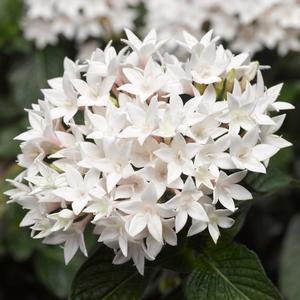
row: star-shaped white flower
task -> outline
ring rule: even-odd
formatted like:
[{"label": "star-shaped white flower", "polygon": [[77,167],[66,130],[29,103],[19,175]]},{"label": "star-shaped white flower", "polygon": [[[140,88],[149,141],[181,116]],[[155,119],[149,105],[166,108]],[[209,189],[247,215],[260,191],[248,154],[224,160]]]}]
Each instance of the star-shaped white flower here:
[{"label": "star-shaped white flower", "polygon": [[195,143],[186,143],[185,139],[181,134],[177,134],[173,139],[171,143],[168,147],[162,147],[154,152],[157,157],[168,164],[168,174],[167,183],[170,183],[174,181],[179,178],[182,173],[186,175],[192,175],[193,171],[193,165],[191,160],[196,154],[199,150],[199,146]]},{"label": "star-shaped white flower", "polygon": [[59,212],[48,215],[49,219],[54,220],[55,222],[54,226],[50,230],[54,232],[63,229],[63,231],[64,231],[68,230],[73,223],[74,220],[76,216],[73,212],[73,211],[68,209],[64,209]]},{"label": "star-shaped white flower", "polygon": [[95,169],[91,169],[82,177],[81,173],[73,167],[69,166],[65,174],[67,180],[68,186],[62,188],[56,189],[53,193],[57,196],[71,203],[73,211],[78,216],[86,206],[91,199],[90,192],[96,188],[101,189],[97,186],[99,185],[100,172]]},{"label": "star-shaped white flower", "polygon": [[73,79],[72,82],[73,85],[80,95],[78,99],[78,106],[106,106],[110,100],[110,92],[115,81],[115,76],[109,76],[102,80],[101,78],[96,78],[99,80],[91,79],[87,82],[83,80],[79,79]]},{"label": "star-shaped white flower", "polygon": [[195,219],[205,222],[209,221],[207,215],[202,205],[198,201],[203,194],[200,190],[198,190],[193,181],[191,177],[188,177],[185,183],[181,192],[177,195],[165,203],[165,208],[171,209],[175,211],[175,223],[176,233],[178,233],[185,225],[189,216]]},{"label": "star-shaped white flower", "polygon": [[133,53],[138,57],[141,64],[142,64],[147,61],[148,61],[149,57],[161,47],[165,42],[164,40],[162,41],[158,41],[157,39],[157,35],[155,30],[151,30],[146,36],[142,42],[133,32],[128,29],[125,29],[126,37],[127,35],[127,40],[123,39],[122,41],[132,48],[134,52]]},{"label": "star-shaped white flower", "polygon": [[130,200],[122,201],[116,205],[117,208],[124,212],[133,216],[128,225],[128,233],[133,237],[139,234],[146,228],[150,231],[149,232],[158,242],[163,243],[162,226],[161,216],[171,216],[171,212],[163,208],[161,204],[157,202],[158,198],[154,184],[149,184],[141,196],[136,199],[134,198]]},{"label": "star-shaped white flower", "polygon": [[136,138],[142,146],[144,142],[152,133],[157,127],[158,119],[158,102],[156,97],[153,97],[150,101],[149,105],[150,106],[146,105],[142,107],[132,103],[128,103],[127,106],[128,117],[131,124],[122,131],[119,135],[119,137],[124,138]]},{"label": "star-shaped white flower", "polygon": [[155,62],[150,58],[146,65],[144,70],[129,68],[124,68],[123,72],[129,81],[129,82],[119,87],[119,90],[129,93],[133,95],[136,95],[141,102],[145,102],[148,98],[152,96],[162,88],[164,81],[165,76],[163,71],[161,67]]},{"label": "star-shaped white flower", "polygon": [[261,162],[268,159],[277,153],[279,149],[274,146],[266,144],[257,144],[259,136],[258,130],[255,126],[254,128],[246,133],[242,139],[239,135],[235,135],[231,137],[230,153],[231,159],[237,169],[247,169],[250,171],[262,173],[266,173],[266,168]]},{"label": "star-shaped white flower", "polygon": [[213,192],[213,204],[215,204],[219,201],[223,206],[232,212],[236,210],[235,205],[233,199],[240,200],[248,200],[252,199],[251,193],[245,188],[241,185],[237,184],[239,182],[247,175],[247,171],[243,171],[234,173],[228,176],[225,172],[221,171],[216,181],[215,186]]},{"label": "star-shaped white flower", "polygon": [[217,243],[218,238],[219,240],[220,232],[219,227],[222,228],[230,228],[234,224],[234,220],[228,217],[233,213],[231,211],[224,209],[216,209],[214,205],[208,204],[204,204],[205,209],[209,219],[209,222],[205,222],[194,220],[193,221],[192,225],[189,230],[188,235],[189,236],[191,236],[201,232],[208,228],[209,233],[215,243]]},{"label": "star-shaped white flower", "polygon": [[131,149],[131,143],[117,143],[113,141],[108,140],[104,140],[103,143],[104,158],[97,161],[97,168],[102,171],[106,175],[106,179],[107,191],[111,192],[112,190],[120,180],[122,178],[126,178],[132,175],[134,172],[129,160]]}]

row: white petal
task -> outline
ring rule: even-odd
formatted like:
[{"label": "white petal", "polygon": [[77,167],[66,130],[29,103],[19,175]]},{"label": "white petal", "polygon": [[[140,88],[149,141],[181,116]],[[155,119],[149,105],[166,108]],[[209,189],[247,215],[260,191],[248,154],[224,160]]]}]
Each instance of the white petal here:
[{"label": "white petal", "polygon": [[167,182],[168,184],[173,182],[179,178],[182,172],[182,171],[181,167],[174,163],[170,163],[169,165],[168,163],[168,171]]},{"label": "white petal", "polygon": [[252,195],[251,194],[247,189],[240,185],[236,184],[233,184],[229,187],[231,195],[234,199],[241,200],[247,200],[252,199]]},{"label": "white petal", "polygon": [[121,179],[121,175],[116,173],[110,173],[107,177],[107,181],[106,183],[107,187],[107,191],[110,193],[112,190],[120,180]]},{"label": "white petal", "polygon": [[288,110],[295,109],[295,106],[290,103],[286,102],[282,102],[278,101],[279,102],[276,102],[272,104],[271,105],[272,108],[277,111],[284,110]]},{"label": "white petal", "polygon": [[151,215],[150,217],[149,215],[148,225],[148,229],[150,233],[153,237],[156,240],[161,243],[163,243],[162,234],[162,225],[160,217],[156,215]]},{"label": "white petal", "polygon": [[80,199],[75,199],[72,203],[72,208],[75,214],[78,215],[80,214],[85,207],[88,201],[87,200],[87,199],[82,198]]},{"label": "white petal", "polygon": [[79,171],[78,171],[73,167],[69,166],[67,169],[66,173],[66,177],[68,182],[71,187],[76,189],[84,187],[84,184],[83,179]]},{"label": "white petal", "polygon": [[214,242],[217,243],[218,237],[219,239],[220,234],[218,226],[214,223],[209,223],[208,225],[208,229],[211,236]]},{"label": "white petal", "polygon": [[88,85],[85,81],[78,79],[74,79],[71,81],[76,90],[82,95],[87,95],[85,96],[89,95],[90,91],[90,89]]},{"label": "white petal", "polygon": [[141,275],[144,275],[144,266],[145,260],[144,255],[141,249],[137,249],[136,251],[133,251],[132,258],[136,267],[138,271]]},{"label": "white petal", "polygon": [[233,226],[234,222],[234,220],[228,217],[219,217],[218,221],[218,225],[221,227],[227,229],[225,228],[229,228]]},{"label": "white petal", "polygon": [[116,230],[114,229],[116,228],[105,228],[102,232],[98,240],[100,242],[114,241],[115,240],[118,238],[118,234]]},{"label": "white petal", "polygon": [[231,211],[235,211],[235,205],[233,200],[231,196],[226,193],[227,194],[223,193],[225,194],[220,194],[219,197],[219,202],[226,208]]},{"label": "white petal", "polygon": [[208,222],[208,217],[204,209],[200,203],[193,201],[189,204],[189,205],[187,209],[187,213],[194,219],[199,220],[204,222]]},{"label": "white petal", "polygon": [[130,82],[138,85],[142,83],[143,81],[143,77],[141,73],[141,72],[138,71],[133,69],[127,68],[125,68],[124,67],[123,72],[127,78]]},{"label": "white petal", "polygon": [[263,144],[259,144],[261,145],[257,145],[252,149],[252,153],[254,157],[260,161],[266,160],[276,154],[279,150],[277,147],[271,145]]},{"label": "white petal", "polygon": [[119,237],[119,245],[122,252],[124,256],[127,256],[128,252],[128,242],[126,238],[124,238],[121,234]]},{"label": "white petal", "polygon": [[244,179],[247,174],[247,172],[245,169],[244,171],[236,172],[228,176],[228,179],[227,177],[226,182],[231,183],[237,183]]},{"label": "white petal", "polygon": [[74,237],[70,238],[72,239],[67,240],[64,246],[64,254],[65,264],[68,264],[74,256],[76,253],[79,247],[78,240]]},{"label": "white petal", "polygon": [[190,228],[188,232],[187,236],[192,236],[199,233],[203,231],[207,228],[207,223],[205,222],[200,221],[196,221],[195,223],[194,221]]},{"label": "white petal", "polygon": [[129,228],[128,229],[128,233],[133,237],[140,233],[141,232],[145,229],[147,225],[147,221],[145,217],[146,216],[139,215],[135,215],[130,222]]},{"label": "white petal", "polygon": [[176,233],[177,233],[184,227],[187,221],[188,215],[186,211],[182,210],[176,215],[175,222]]},{"label": "white petal", "polygon": [[177,236],[174,230],[168,227],[169,226],[164,226],[163,229],[163,236],[166,243],[172,246],[176,246],[177,244]]}]

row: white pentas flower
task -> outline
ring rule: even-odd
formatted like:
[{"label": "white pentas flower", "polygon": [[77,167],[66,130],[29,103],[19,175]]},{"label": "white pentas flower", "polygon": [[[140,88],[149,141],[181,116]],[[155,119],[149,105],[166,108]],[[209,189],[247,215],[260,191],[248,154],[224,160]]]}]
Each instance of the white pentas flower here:
[{"label": "white pentas flower", "polygon": [[[300,51],[299,31],[300,27],[300,9],[298,0],[258,0],[254,1],[236,0],[231,1],[215,0],[211,1],[185,0],[179,0],[175,1],[169,0],[153,0],[151,1],[144,1],[147,9],[146,21],[147,29],[155,28],[162,38],[169,38],[174,36],[178,39],[183,38],[186,40],[186,46],[190,49],[196,44],[195,40],[186,34],[181,34],[182,30],[187,30],[196,35],[200,35],[208,27],[213,28],[220,37],[230,44],[230,48],[239,51],[246,51],[252,54],[265,48],[273,49],[277,48],[279,53],[283,55],[290,51]],[[211,64],[207,76],[212,70],[216,71],[220,71],[223,66]],[[212,58],[214,54],[213,50],[211,53],[205,53]],[[174,49],[177,45],[173,43],[169,46]]]},{"label": "white pentas flower", "polygon": [[62,0],[40,1],[24,0],[25,10],[22,25],[24,32],[26,38],[35,42],[38,48],[42,48],[49,44],[57,44],[60,34],[68,39],[74,39],[81,43],[85,41],[89,38],[107,38],[122,31],[124,27],[130,28],[134,28],[134,21],[137,16],[135,6],[141,1],[133,0],[126,0],[122,1],[114,0],[94,1],[96,0],[78,0],[74,1]]},{"label": "white pentas flower", "polygon": [[[207,230],[215,243],[224,229],[231,227],[235,221],[230,216],[239,208],[238,202],[251,199],[252,195],[243,185],[243,180],[248,171],[265,173],[268,160],[282,148],[291,145],[276,133],[284,122],[285,114],[274,115],[280,110],[293,108],[289,103],[276,101],[280,91],[281,85],[266,89],[257,64],[250,62],[247,55],[235,55],[217,44],[211,32],[199,41],[187,33],[183,49],[187,50],[187,58],[182,60],[160,52],[161,43],[153,30],[143,42],[127,30],[127,46],[118,53],[110,43],[104,51],[97,49],[83,65],[65,59],[63,76],[49,81],[50,88],[43,91],[45,100],[40,100],[28,110],[29,129],[17,137],[21,142],[21,153],[18,157],[19,165],[25,169],[15,180],[9,180],[14,188],[6,193],[12,202],[17,203],[28,211],[20,225],[30,226],[34,238],[41,238],[47,244],[63,244],[66,262],[70,261],[78,249],[87,254],[84,239],[85,229],[88,224],[93,224],[101,242],[113,249],[116,255],[113,263],[120,264],[132,259],[139,272],[143,273],[145,260],[154,260],[165,244],[177,245],[177,232],[187,230],[189,236]],[[251,83],[256,74],[257,82]]]}]

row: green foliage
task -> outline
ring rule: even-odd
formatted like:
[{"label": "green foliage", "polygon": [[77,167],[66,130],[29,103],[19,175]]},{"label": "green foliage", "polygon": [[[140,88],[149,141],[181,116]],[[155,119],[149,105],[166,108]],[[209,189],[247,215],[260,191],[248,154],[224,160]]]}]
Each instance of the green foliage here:
[{"label": "green foliage", "polygon": [[280,266],[279,277],[280,287],[283,293],[287,298],[289,300],[296,300],[300,299],[300,286],[299,282],[300,274],[300,234],[299,236],[300,228],[300,215],[298,214],[292,219],[287,231],[287,234],[284,240],[283,244],[283,248],[280,261]]},{"label": "green foliage", "polygon": [[22,261],[30,258],[38,242],[32,239],[29,234],[27,230],[19,228],[19,225],[24,215],[24,211],[17,205],[11,204],[9,208],[5,203],[6,199],[3,194],[4,191],[10,188],[10,186],[6,181],[5,183],[5,178],[13,178],[20,172],[20,168],[13,164],[5,173],[1,175],[0,180],[0,190],[1,198],[0,205],[2,212],[2,216],[0,219],[0,228],[2,229],[0,232],[0,243],[2,244],[5,251],[8,251],[13,258],[18,261]]},{"label": "green foliage", "polygon": [[16,136],[26,128],[25,121],[24,119],[20,119],[22,120],[16,122],[11,125],[0,131],[0,141],[4,141],[0,144],[0,158],[11,158],[16,157],[19,152],[20,152],[19,147],[19,141],[12,139]]},{"label": "green foliage", "polygon": [[283,188],[287,188],[292,181],[292,178],[284,172],[278,169],[270,167],[268,170],[269,171],[265,174],[258,174],[252,173],[246,177],[246,182],[249,186],[254,192],[263,194],[264,193],[273,193]]},{"label": "green foliage", "polygon": [[137,271],[135,267],[128,263],[120,265],[112,265],[113,251],[105,246],[103,246],[81,267],[73,283],[71,295],[71,300],[116,300],[125,299],[136,300],[140,299],[149,280],[154,270],[148,268],[144,277],[143,278]]},{"label": "green foliage", "polygon": [[244,246],[236,244],[225,245],[217,246],[206,251],[197,258],[195,263],[197,268],[189,275],[186,281],[185,288],[186,299],[191,300],[243,300],[255,300],[259,299],[270,300],[278,300],[282,298],[269,279],[267,278],[262,266],[256,255]]},{"label": "green foliage", "polygon": [[40,90],[43,88],[47,88],[47,80],[62,74],[63,70],[63,61],[65,54],[63,50],[59,48],[51,48],[53,47],[37,52],[32,56],[25,57],[21,62],[17,61],[13,66],[9,75],[9,81],[14,101],[18,106],[24,108],[24,107],[29,108],[31,104],[37,102],[38,98],[42,96]]},{"label": "green foliage", "polygon": [[14,158],[19,152],[19,142],[13,140],[14,137],[25,130],[28,125],[28,122],[25,116],[24,108],[30,108],[32,103],[36,103],[42,95],[40,91],[43,88],[47,88],[47,80],[54,77],[61,75],[63,71],[63,61],[65,54],[63,49],[54,47],[45,50],[37,52],[33,55],[29,56],[23,56],[14,63],[9,72],[7,81],[9,93],[0,95],[0,105],[5,108],[0,110],[0,126],[4,127],[0,130],[0,140],[5,142],[0,144],[0,158]]},{"label": "green foliage", "polygon": [[300,91],[300,82],[298,81],[294,81],[296,82],[289,82],[284,84],[280,95],[280,99],[291,102],[291,103],[295,103],[298,95],[299,95]]},{"label": "green foliage", "polygon": [[59,298],[65,298],[69,295],[71,284],[76,272],[83,261],[78,256],[70,262],[68,266],[65,265],[62,253],[62,249],[57,247],[45,246],[39,250],[34,259],[35,269],[40,280],[44,285],[48,289]]},{"label": "green foliage", "polygon": [[0,47],[6,51],[18,50],[26,47],[26,43],[22,36],[20,26],[22,14],[23,2],[22,0],[1,0],[0,3]]},{"label": "green foliage", "polygon": [[6,199],[3,194],[4,191],[10,188],[9,184],[5,182],[5,178],[13,178],[20,172],[20,168],[14,164],[1,176],[0,185],[0,194],[4,198],[0,198],[0,251],[0,258],[6,254],[10,256],[16,261],[21,262],[28,261],[32,261],[38,278],[43,285],[57,297],[61,299],[65,298],[68,296],[72,280],[79,267],[83,262],[82,257],[76,256],[68,266],[65,265],[63,255],[63,250],[59,247],[43,245],[40,240],[35,240],[30,237],[29,229],[20,228],[19,225],[26,212],[21,209],[17,204],[5,204]]},{"label": "green foliage", "polygon": [[[168,269],[177,272],[184,278],[184,286],[180,286],[180,278],[171,272],[171,280],[175,286],[170,292],[164,295],[162,299],[213,300],[225,299],[232,300],[279,300],[283,298],[267,277],[257,256],[243,245],[221,242],[213,246],[209,244],[204,251],[199,254],[192,249],[183,251],[181,247],[173,249],[166,247],[158,257],[157,261],[147,264],[144,278],[139,274],[131,263],[120,265],[112,265],[113,253],[109,248],[102,247],[81,267],[76,276],[72,286],[71,300],[95,300],[102,299],[109,300],[120,299],[124,300],[141,299],[152,299],[151,294],[144,298],[143,297],[146,285],[149,294],[149,288],[153,283],[154,276],[160,276],[164,274],[163,269]],[[162,276],[159,282],[165,291],[168,279]],[[190,267],[182,269],[182,261],[187,262]]]}]

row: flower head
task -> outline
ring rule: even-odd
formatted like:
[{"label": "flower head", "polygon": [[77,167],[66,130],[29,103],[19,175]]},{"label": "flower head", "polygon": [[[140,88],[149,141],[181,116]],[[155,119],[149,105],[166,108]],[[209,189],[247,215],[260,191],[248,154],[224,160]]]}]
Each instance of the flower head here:
[{"label": "flower head", "polygon": [[276,102],[281,86],[266,89],[259,71],[256,84],[251,84],[249,76],[257,66],[246,60],[247,55],[237,56],[217,45],[211,31],[200,41],[186,33],[184,47],[190,56],[183,60],[159,53],[161,44],[153,30],[143,42],[127,29],[127,38],[126,42],[133,50],[123,49],[118,53],[110,44],[104,51],[98,50],[82,66],[65,59],[63,76],[49,81],[50,89],[43,90],[44,100],[34,104],[28,112],[30,128],[16,138],[21,141],[21,152],[18,163],[25,169],[15,180],[10,181],[14,188],[5,194],[28,211],[20,226],[31,226],[34,238],[42,238],[47,244],[63,244],[66,262],[70,261],[78,249],[87,255],[84,240],[85,227],[90,223],[95,226],[94,233],[99,235],[99,240],[116,252],[114,263],[123,263],[131,259],[142,274],[145,260],[154,260],[165,244],[176,246],[178,232],[189,225],[188,235],[198,234],[207,228],[215,243],[221,234],[220,228],[230,228],[235,221],[229,216],[237,210],[236,201],[252,199],[252,195],[243,185],[243,179],[248,171],[265,173],[269,159],[282,148],[291,145],[276,133],[283,122],[285,115],[274,116],[274,111],[293,108],[285,102]]}]

